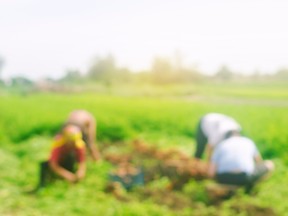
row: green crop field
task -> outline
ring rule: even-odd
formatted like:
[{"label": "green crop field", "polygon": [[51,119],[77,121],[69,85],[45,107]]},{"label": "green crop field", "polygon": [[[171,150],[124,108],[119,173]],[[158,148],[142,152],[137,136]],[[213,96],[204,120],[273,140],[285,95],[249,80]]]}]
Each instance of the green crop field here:
[{"label": "green crop field", "polygon": [[[214,92],[213,86],[187,88],[175,87],[167,89],[158,89],[158,94],[152,95],[153,91],[142,88],[142,92],[135,90],[134,95],[126,89],[117,93],[117,89],[110,89],[109,93],[80,93],[76,94],[36,93],[21,95],[6,93],[0,95],[0,215],[141,215],[251,215],[250,211],[252,207],[258,209],[258,216],[264,208],[268,208],[276,215],[288,215],[288,205],[286,198],[288,187],[286,183],[288,176],[288,154],[286,150],[288,146],[288,89],[286,85],[252,86],[236,86],[231,90],[232,86],[226,86],[217,85]],[[224,113],[233,117],[242,125],[245,135],[253,139],[265,159],[272,159],[276,165],[276,169],[271,177],[257,185],[257,193],[250,196],[246,195],[240,190],[234,197],[217,205],[211,205],[207,199],[204,188],[207,181],[199,182],[192,180],[186,185],[183,193],[190,195],[194,205],[180,210],[171,209],[166,205],[157,204],[153,198],[145,199],[140,198],[133,192],[125,194],[130,198],[127,202],[120,201],[103,191],[107,181],[107,173],[114,167],[106,161],[95,163],[88,159],[87,177],[80,184],[72,185],[62,181],[57,181],[35,195],[29,195],[24,192],[34,187],[37,182],[39,162],[48,157],[52,137],[58,130],[70,111],[81,108],[92,112],[97,120],[97,144],[101,146],[108,144],[117,146],[121,143],[128,143],[134,139],[141,139],[163,148],[176,147],[192,156],[195,145],[194,137],[196,124],[201,116],[208,112],[217,112]],[[146,186],[153,188],[163,188],[166,184],[166,179],[160,179]]]}]

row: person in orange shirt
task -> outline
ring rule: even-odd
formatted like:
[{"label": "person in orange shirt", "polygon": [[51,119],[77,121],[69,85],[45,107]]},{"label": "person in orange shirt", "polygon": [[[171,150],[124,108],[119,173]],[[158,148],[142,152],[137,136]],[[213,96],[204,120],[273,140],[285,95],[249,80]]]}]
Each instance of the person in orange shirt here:
[{"label": "person in orange shirt", "polygon": [[52,148],[49,160],[41,163],[40,166],[40,176],[39,183],[36,189],[37,190],[45,186],[46,186],[48,180],[57,176],[71,183],[75,183],[79,181],[85,177],[86,169],[86,164],[85,160],[86,148],[85,143],[82,138],[82,134],[80,128],[74,125],[66,125],[62,130],[62,132],[56,135],[52,144]]}]

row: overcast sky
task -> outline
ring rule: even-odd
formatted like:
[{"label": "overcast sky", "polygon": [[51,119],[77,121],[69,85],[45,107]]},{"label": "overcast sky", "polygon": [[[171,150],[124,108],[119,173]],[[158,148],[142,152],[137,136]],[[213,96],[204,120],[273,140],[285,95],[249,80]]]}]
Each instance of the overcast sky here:
[{"label": "overcast sky", "polygon": [[231,69],[245,73],[250,73],[256,70],[270,73],[282,67],[288,67],[288,1],[284,0],[154,0],[32,0],[0,0],[0,54],[5,60],[5,64],[2,70],[2,77],[8,77],[18,75],[23,75],[33,79],[50,76],[55,78],[59,77],[69,68],[77,68],[85,72],[95,56],[104,56],[110,53],[114,55],[119,66],[128,67],[134,70],[146,69],[150,67],[152,59],[156,56],[172,57],[176,51],[181,54],[184,64],[188,66],[193,65],[207,73],[213,73],[223,64],[228,65]]}]

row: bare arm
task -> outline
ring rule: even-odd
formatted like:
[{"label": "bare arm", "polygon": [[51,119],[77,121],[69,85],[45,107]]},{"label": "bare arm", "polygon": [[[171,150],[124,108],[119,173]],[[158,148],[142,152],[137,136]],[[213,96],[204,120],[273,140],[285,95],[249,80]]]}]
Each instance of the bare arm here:
[{"label": "bare arm", "polygon": [[94,143],[96,139],[96,122],[93,116],[91,116],[89,117],[88,128],[88,135],[89,133],[88,140],[89,144],[94,144]]},{"label": "bare arm", "polygon": [[50,164],[49,165],[52,170],[58,175],[68,181],[73,183],[77,181],[77,176],[73,173],[65,169],[57,164],[56,162],[52,161],[48,163]]},{"label": "bare arm", "polygon": [[98,148],[97,148],[95,143],[96,137],[96,122],[92,115],[90,118],[90,121],[88,127],[88,147],[93,159],[95,160],[99,160],[100,158],[100,154]]},{"label": "bare arm", "polygon": [[208,170],[208,177],[210,178],[214,178],[214,177],[216,174],[216,165],[215,164],[211,162],[209,165]]},{"label": "bare arm", "polygon": [[94,160],[96,161],[100,159],[100,154],[98,149],[94,143],[90,143],[89,145],[88,143],[88,147],[91,155],[93,159]]},{"label": "bare arm", "polygon": [[207,159],[210,163],[212,155],[213,151],[213,147],[208,143],[207,146]]},{"label": "bare arm", "polygon": [[79,180],[84,178],[86,173],[86,163],[84,162],[80,162],[79,167],[78,165],[78,169],[76,173],[77,179]]},{"label": "bare arm", "polygon": [[263,161],[263,160],[260,154],[258,154],[254,156],[254,159],[256,163],[259,163]]},{"label": "bare arm", "polygon": [[209,164],[208,169],[208,173],[207,173],[209,178],[214,178],[216,174],[216,164],[212,162],[212,154],[214,149],[208,142],[207,144],[207,155]]}]

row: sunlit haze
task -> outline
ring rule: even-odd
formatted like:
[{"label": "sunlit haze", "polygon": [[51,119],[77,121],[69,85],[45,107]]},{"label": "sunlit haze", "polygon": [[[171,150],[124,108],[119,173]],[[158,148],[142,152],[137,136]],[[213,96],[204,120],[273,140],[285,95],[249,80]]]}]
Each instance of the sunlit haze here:
[{"label": "sunlit haze", "polygon": [[184,65],[196,67],[207,74],[212,74],[221,66],[225,64],[233,70],[243,73],[252,73],[257,70],[266,73],[271,73],[283,67],[288,67],[288,33],[287,29],[288,12],[288,1],[272,0],[241,0],[236,1],[222,0],[178,0],[145,0],[138,1],[118,0],[86,0],[78,1],[72,0],[50,1],[28,0],[0,0],[0,55],[5,61],[1,76],[5,78],[18,75],[26,76],[32,79],[38,79],[42,77],[60,78],[67,69],[78,69],[82,72],[86,72],[94,57],[99,56],[114,55],[119,66],[127,67],[135,71],[148,69],[156,55],[171,58],[177,54],[181,56]]}]

